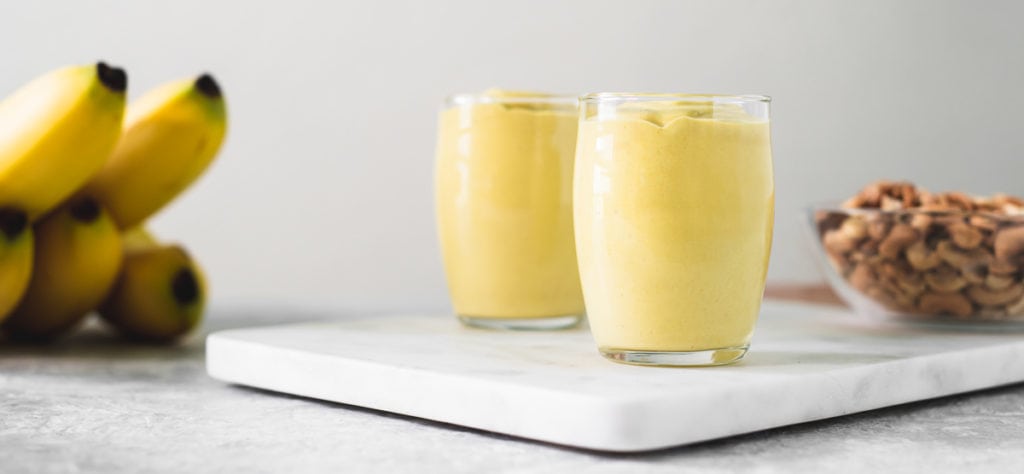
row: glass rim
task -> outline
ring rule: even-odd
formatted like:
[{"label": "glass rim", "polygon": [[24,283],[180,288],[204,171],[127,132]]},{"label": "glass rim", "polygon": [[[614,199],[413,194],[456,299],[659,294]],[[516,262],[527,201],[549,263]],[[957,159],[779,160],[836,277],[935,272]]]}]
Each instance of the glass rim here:
[{"label": "glass rim", "polygon": [[578,105],[580,95],[576,94],[569,94],[555,93],[549,94],[541,93],[511,96],[496,96],[484,92],[478,93],[462,93],[450,95],[444,99],[445,106],[454,106],[480,104],[516,104],[539,103],[562,105]]},{"label": "glass rim", "polygon": [[671,100],[678,101],[716,100],[729,102],[746,103],[758,102],[763,103],[771,103],[771,97],[766,95],[750,94],[726,94],[704,93],[660,93],[646,92],[636,93],[614,92],[597,92],[581,95],[579,101],[584,102],[613,101],[618,102],[650,102]]}]

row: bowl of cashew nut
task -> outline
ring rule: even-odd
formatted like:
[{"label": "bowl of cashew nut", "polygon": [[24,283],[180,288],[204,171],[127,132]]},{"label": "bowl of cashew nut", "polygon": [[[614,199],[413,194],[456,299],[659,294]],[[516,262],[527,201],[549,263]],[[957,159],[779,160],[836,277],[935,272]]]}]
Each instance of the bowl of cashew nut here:
[{"label": "bowl of cashew nut", "polygon": [[979,197],[956,192],[931,193],[908,182],[880,181],[867,186],[855,196],[837,206],[820,206],[810,209],[809,217],[819,260],[829,282],[838,295],[857,311],[867,315],[935,323],[968,324],[1002,327],[1009,325],[1024,327],[1024,199],[1003,194]]}]

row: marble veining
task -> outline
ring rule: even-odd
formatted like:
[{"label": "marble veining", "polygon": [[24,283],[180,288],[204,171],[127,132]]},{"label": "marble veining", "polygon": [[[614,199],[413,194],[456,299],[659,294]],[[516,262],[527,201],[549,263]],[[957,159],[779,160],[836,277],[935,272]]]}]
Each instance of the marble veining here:
[{"label": "marble veining", "polygon": [[649,368],[616,364],[599,357],[586,328],[544,333],[503,333],[462,327],[451,317],[419,315],[385,316],[217,332],[207,340],[207,370],[213,377],[233,383],[419,417],[526,438],[591,449],[627,452],[649,450],[697,442],[1016,382],[1024,380],[1024,339],[1018,334],[939,331],[919,327],[871,325],[840,309],[802,304],[766,303],[749,354],[740,364],[716,368]]}]

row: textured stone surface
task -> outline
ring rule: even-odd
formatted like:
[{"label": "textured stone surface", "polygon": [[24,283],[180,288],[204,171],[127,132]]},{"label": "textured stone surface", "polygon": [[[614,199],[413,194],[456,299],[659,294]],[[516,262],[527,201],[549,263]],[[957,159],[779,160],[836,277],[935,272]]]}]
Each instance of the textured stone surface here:
[{"label": "textured stone surface", "polygon": [[[46,348],[0,345],[0,472],[253,472],[499,472],[522,473],[561,472],[789,472],[806,470],[904,472],[1024,471],[1024,384],[785,428],[659,452],[628,455],[598,454],[536,443],[419,420],[226,385],[208,378],[204,371],[202,340],[197,337],[180,347],[146,347],[122,343],[101,330],[91,328],[60,344]],[[210,330],[318,318],[315,313],[273,318],[270,311],[220,311],[214,311]]]}]

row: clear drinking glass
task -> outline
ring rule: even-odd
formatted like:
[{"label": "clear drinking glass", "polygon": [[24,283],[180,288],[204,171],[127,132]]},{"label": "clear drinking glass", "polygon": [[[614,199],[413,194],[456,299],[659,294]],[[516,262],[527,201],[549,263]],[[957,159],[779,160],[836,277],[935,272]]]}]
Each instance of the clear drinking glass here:
[{"label": "clear drinking glass", "polygon": [[762,299],[773,229],[774,191],[769,128],[769,97],[758,96],[598,93],[581,97],[574,194],[576,245],[588,317],[599,351],[607,358],[626,363],[657,365],[718,365],[737,361],[746,353]]},{"label": "clear drinking glass", "polygon": [[576,325],[584,314],[573,236],[572,181],[578,116],[577,97],[490,91],[480,94],[457,95],[448,100],[440,114],[435,183],[438,230],[450,295],[457,315],[466,325],[510,329],[554,329]]}]

